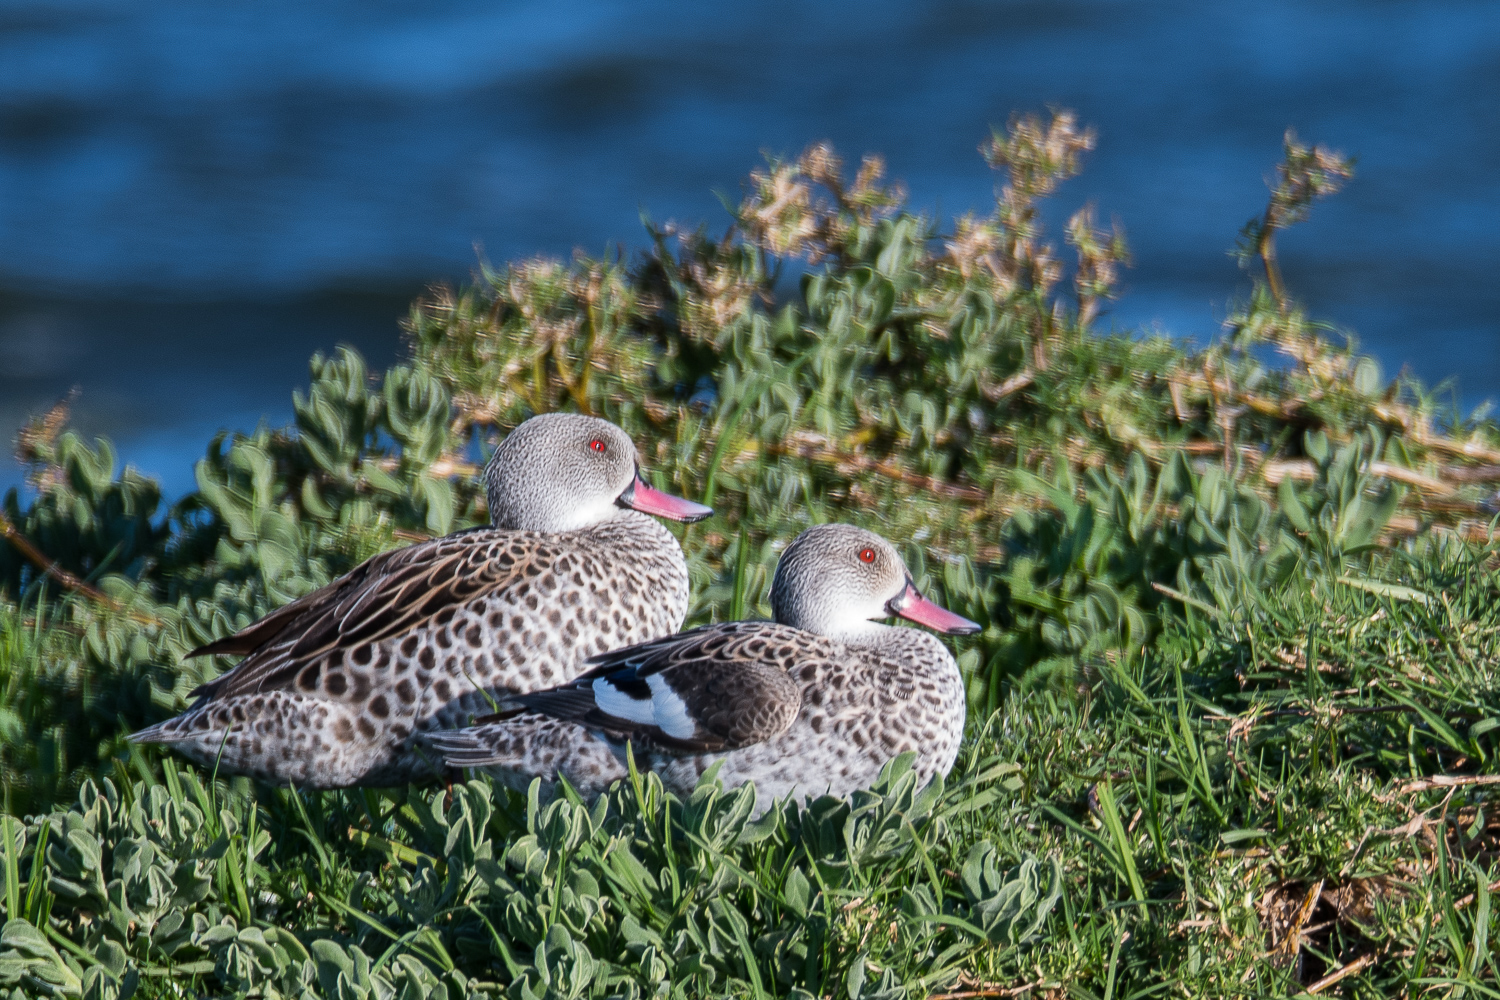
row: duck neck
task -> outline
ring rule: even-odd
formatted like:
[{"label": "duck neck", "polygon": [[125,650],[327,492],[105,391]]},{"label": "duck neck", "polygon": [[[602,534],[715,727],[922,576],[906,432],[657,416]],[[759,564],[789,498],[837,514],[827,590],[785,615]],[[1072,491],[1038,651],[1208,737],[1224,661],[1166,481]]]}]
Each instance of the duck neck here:
[{"label": "duck neck", "polygon": [[522,495],[503,497],[492,491],[489,499],[493,527],[508,530],[527,530],[545,534],[562,534],[570,532],[585,531],[614,519],[620,514],[635,513],[618,507],[611,501],[598,500],[582,504],[561,504],[552,502],[543,497]]},{"label": "duck neck", "polygon": [[826,624],[819,628],[808,629],[854,648],[867,649],[877,649],[890,643],[892,633],[900,630],[868,619],[856,619],[833,624]]},{"label": "duck neck", "polygon": [[654,517],[628,508],[617,508],[614,514],[579,530],[579,534],[603,540],[613,540],[619,543],[644,544],[656,546],[665,545],[678,548],[677,540],[666,527]]},{"label": "duck neck", "polygon": [[952,657],[946,646],[935,634],[921,628],[882,625],[871,623],[876,628],[864,642],[865,647],[894,659],[908,659],[915,655],[934,653],[943,657]]}]

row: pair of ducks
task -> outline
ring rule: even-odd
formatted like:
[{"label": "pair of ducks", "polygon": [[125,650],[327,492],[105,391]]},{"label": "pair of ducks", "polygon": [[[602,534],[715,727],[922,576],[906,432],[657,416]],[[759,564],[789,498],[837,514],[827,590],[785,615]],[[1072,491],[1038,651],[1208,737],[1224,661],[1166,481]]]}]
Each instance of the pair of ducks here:
[{"label": "pair of ducks", "polygon": [[644,482],[630,437],[607,420],[553,413],[525,421],[502,442],[484,472],[492,524],[373,556],[344,577],[189,655],[244,655],[239,665],[191,693],[199,699],[187,712],[134,734],[133,741],[167,744],[203,766],[306,787],[382,786],[435,778],[443,766],[482,768],[513,788],[564,777],[587,798],[627,775],[627,743],[639,765],[656,769],[669,789],[686,794],[713,763],[728,788],[753,780],[761,807],[774,798],[845,794],[871,783],[889,758],[912,750],[923,781],[952,769],[963,731],[966,698],[957,665],[945,645],[928,633],[876,623],[897,615],[950,635],[979,631],[979,626],[922,598],[894,547],[872,532],[841,524],[805,530],[781,555],[770,593],[775,622],[733,621],[678,633],[688,606],[688,572],[678,541],[650,515],[691,522],[711,515],[710,508],[659,492]]}]

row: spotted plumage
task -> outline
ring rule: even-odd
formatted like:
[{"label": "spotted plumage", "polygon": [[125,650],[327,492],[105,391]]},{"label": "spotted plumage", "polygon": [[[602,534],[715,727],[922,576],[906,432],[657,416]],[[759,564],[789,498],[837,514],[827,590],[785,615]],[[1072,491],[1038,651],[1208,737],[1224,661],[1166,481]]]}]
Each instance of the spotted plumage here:
[{"label": "spotted plumage", "polygon": [[235,635],[198,649],[194,654],[242,654],[246,658],[231,671],[191,692],[199,701],[183,714],[135,734],[135,741],[166,743],[207,767],[311,787],[392,784],[435,776],[442,764],[425,742],[429,730],[459,725],[507,696],[557,685],[580,672],[586,659],[618,646],[670,633],[680,627],[687,606],[688,578],[681,550],[671,533],[641,510],[685,520],[706,516],[707,509],[651,490],[637,475],[635,450],[625,433],[602,419],[550,414],[527,421],[503,442],[486,471],[493,524],[374,556],[339,580],[274,612]]},{"label": "spotted plumage", "polygon": [[533,775],[552,781],[560,774],[585,794],[596,794],[625,774],[625,745],[677,792],[688,793],[707,768],[717,762],[719,778],[730,786],[753,780],[762,806],[773,798],[845,794],[871,783],[888,760],[909,750],[923,779],[951,770],[962,738],[965,710],[963,684],[953,657],[939,640],[926,632],[877,624],[871,619],[899,615],[948,633],[972,632],[979,627],[922,599],[894,548],[876,535],[850,526],[826,525],[805,531],[784,553],[770,594],[778,622],[734,622],[709,626],[596,657],[591,670],[566,685],[507,699],[502,712],[477,727],[434,735],[433,744],[453,766],[483,767],[512,785],[523,786]]}]

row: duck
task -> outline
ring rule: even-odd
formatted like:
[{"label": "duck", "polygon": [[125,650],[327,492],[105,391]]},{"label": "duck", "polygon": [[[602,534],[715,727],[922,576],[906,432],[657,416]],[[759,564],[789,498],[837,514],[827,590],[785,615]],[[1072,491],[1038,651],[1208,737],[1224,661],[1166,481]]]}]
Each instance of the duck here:
[{"label": "duck", "polygon": [[846,795],[873,784],[886,762],[910,751],[920,782],[950,772],[957,758],[965,726],[966,700],[961,672],[950,650],[932,632],[882,623],[895,616],[947,635],[973,634],[982,627],[926,599],[893,545],[873,532],[847,524],[825,524],[806,529],[783,551],[769,592],[774,621],[735,621],[709,625],[595,656],[588,670],[566,684],[507,698],[496,713],[467,728],[433,735],[433,746],[453,768],[476,768],[519,790],[540,777],[553,796],[559,776],[590,799],[628,774],[628,757],[658,773],[667,789],[685,797],[712,766],[726,789],[754,782],[757,814],[775,800]]},{"label": "duck", "polygon": [[207,769],[308,788],[400,785],[442,777],[442,761],[425,743],[427,732],[457,727],[506,696],[550,688],[586,669],[585,661],[608,650],[678,632],[687,611],[690,578],[678,539],[655,518],[691,523],[711,515],[711,508],[656,490],[645,481],[634,442],[619,426],[589,415],[554,413],[532,416],[504,437],[483,471],[491,523],[372,556],[338,580],[293,601],[229,637],[198,647],[187,656],[240,655],[244,658],[229,671],[189,693],[196,701],[183,713],[133,734],[133,742],[166,745]]}]

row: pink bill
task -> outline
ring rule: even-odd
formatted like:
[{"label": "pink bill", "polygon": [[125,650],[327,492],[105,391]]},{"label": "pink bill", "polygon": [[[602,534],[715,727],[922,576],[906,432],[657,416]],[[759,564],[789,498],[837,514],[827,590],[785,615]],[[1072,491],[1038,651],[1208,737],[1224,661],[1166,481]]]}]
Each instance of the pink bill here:
[{"label": "pink bill", "polygon": [[939,606],[923,597],[913,582],[909,580],[903,593],[889,603],[888,608],[893,614],[945,634],[972,634],[982,630],[982,626]]},{"label": "pink bill", "polygon": [[703,519],[714,513],[711,508],[657,490],[647,484],[638,474],[633,483],[619,499],[619,503],[637,511],[678,521],[692,523]]}]

